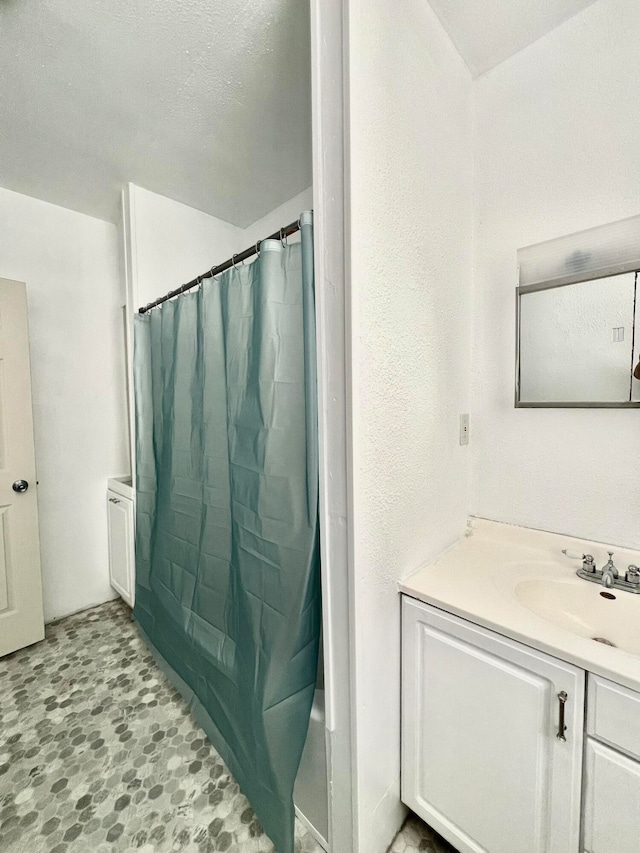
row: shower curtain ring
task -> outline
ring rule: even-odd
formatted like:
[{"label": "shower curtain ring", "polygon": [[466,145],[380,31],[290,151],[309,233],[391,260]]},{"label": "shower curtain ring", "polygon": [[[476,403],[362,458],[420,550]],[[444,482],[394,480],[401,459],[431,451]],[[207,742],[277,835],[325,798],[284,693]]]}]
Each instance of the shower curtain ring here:
[{"label": "shower curtain ring", "polygon": [[288,244],[288,238],[286,234],[285,234],[283,238],[283,234],[284,228],[280,228],[280,241],[283,248],[287,246]]},{"label": "shower curtain ring", "polygon": [[[235,257],[238,255],[234,254],[232,256],[232,264],[233,268],[237,270],[238,267],[237,266],[235,262]],[[244,267],[244,260],[241,262]]]},{"label": "shower curtain ring", "polygon": [[261,242],[262,241],[258,240],[255,245],[255,253],[258,257],[260,256],[260,252]]}]

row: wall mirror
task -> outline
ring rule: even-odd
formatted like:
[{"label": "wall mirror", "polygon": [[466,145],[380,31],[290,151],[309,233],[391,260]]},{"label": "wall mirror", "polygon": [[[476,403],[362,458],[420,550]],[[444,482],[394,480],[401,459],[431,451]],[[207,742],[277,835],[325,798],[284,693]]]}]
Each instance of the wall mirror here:
[{"label": "wall mirror", "polygon": [[[640,408],[640,261],[637,257],[640,247],[627,232],[638,230],[640,216],[621,222],[529,247],[518,252],[520,284],[516,290],[517,315],[516,332],[516,407],[605,407]],[[620,250],[621,234],[628,238],[629,245]]]}]

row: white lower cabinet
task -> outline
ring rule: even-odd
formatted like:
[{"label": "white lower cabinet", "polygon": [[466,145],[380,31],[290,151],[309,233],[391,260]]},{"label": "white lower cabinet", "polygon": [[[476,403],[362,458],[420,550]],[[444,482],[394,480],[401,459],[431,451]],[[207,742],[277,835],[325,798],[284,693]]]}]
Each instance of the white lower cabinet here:
[{"label": "white lower cabinet", "polygon": [[111,585],[128,604],[133,608],[135,595],[134,525],[134,501],[123,496],[109,489],[107,494],[108,529],[109,547],[109,569]]},{"label": "white lower cabinet", "polygon": [[640,694],[598,676],[589,673],[586,724],[588,737],[585,753],[584,836],[584,853],[638,853],[640,849]]},{"label": "white lower cabinet", "polygon": [[[585,671],[405,596],[403,600],[402,793],[404,802],[462,853],[578,853],[580,849],[580,819],[584,718]],[[592,853],[618,853],[618,848],[597,848]]]},{"label": "white lower cabinet", "polygon": [[588,737],[585,754],[584,845],[584,853],[637,853],[640,849],[640,763]]}]

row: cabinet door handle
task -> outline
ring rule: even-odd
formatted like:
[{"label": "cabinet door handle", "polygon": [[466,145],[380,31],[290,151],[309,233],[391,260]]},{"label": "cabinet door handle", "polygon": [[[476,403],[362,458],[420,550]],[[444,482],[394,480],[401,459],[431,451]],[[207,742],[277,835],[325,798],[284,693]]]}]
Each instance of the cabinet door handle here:
[{"label": "cabinet door handle", "polygon": [[118,504],[121,502],[120,500],[112,497],[110,497],[109,500],[111,503]]},{"label": "cabinet door handle", "polygon": [[566,742],[565,732],[568,728],[565,724],[565,708],[568,697],[568,694],[564,691],[558,692],[559,712],[559,717],[558,730],[556,737],[559,741]]}]

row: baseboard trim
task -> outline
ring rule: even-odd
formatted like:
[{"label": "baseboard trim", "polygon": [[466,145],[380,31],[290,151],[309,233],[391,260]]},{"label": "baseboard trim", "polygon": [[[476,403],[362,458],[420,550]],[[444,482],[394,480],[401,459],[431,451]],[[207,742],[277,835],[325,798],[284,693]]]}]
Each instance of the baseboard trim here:
[{"label": "baseboard trim", "polygon": [[111,596],[108,598],[100,600],[94,603],[83,605],[82,607],[45,619],[45,625],[51,625],[71,616],[87,611],[120,598],[117,592],[113,591]]}]

